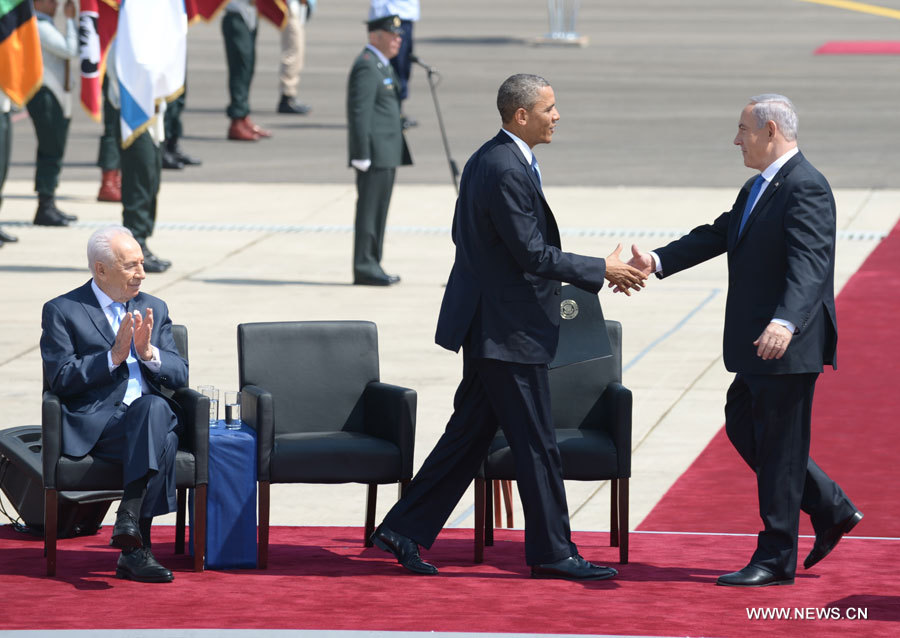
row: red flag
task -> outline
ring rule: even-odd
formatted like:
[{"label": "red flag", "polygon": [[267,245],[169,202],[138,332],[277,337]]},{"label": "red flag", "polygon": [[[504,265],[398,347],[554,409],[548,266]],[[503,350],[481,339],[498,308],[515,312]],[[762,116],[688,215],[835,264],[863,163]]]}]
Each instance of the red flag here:
[{"label": "red flag", "polygon": [[258,13],[270,21],[279,29],[283,29],[287,21],[288,11],[285,0],[256,0],[256,5]]},{"label": "red flag", "polygon": [[84,108],[95,121],[101,121],[103,104],[102,89],[102,82],[106,69],[106,60],[110,44],[117,30],[119,0],[80,0],[79,36],[81,75],[81,101]]},{"label": "red flag", "polygon": [[198,19],[207,22],[211,21],[229,0],[185,0],[185,6],[189,24],[193,24]]}]

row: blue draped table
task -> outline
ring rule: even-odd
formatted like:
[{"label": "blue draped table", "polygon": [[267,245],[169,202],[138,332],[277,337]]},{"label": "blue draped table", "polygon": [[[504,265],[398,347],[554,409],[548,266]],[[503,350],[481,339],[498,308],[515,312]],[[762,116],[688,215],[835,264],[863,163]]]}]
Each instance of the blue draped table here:
[{"label": "blue draped table", "polygon": [[[211,569],[242,568],[255,568],[257,564],[257,526],[256,513],[257,483],[256,432],[244,424],[239,431],[226,429],[224,421],[220,420],[216,427],[209,429],[209,482],[207,494],[207,534],[205,567]],[[190,496],[193,501],[193,489]],[[191,531],[193,541],[193,525]]]}]

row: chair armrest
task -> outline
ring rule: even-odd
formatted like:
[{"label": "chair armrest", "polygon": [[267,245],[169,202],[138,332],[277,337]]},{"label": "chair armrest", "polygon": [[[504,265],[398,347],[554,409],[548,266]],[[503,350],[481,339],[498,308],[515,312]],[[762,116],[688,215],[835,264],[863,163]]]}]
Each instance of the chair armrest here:
[{"label": "chair armrest", "polygon": [[42,399],[42,413],[41,417],[42,429],[42,455],[43,483],[45,489],[56,489],[56,467],[61,455],[62,439],[62,430],[61,426],[62,416],[60,400],[55,394],[45,390]]},{"label": "chair armrest", "polygon": [[369,434],[395,443],[401,451],[401,480],[412,479],[417,401],[417,393],[412,389],[379,382],[371,382],[366,386],[363,395],[365,431]]},{"label": "chair armrest", "polygon": [[194,454],[195,462],[195,485],[208,484],[209,430],[209,398],[188,387],[182,387],[175,391],[172,398],[181,408],[184,419],[184,429],[182,441],[182,446]]},{"label": "chair armrest", "polygon": [[632,392],[619,382],[610,382],[601,398],[600,415],[600,426],[606,430],[612,439],[617,451],[617,462],[619,470],[620,478],[628,478],[631,474],[632,428]]},{"label": "chair armrest", "polygon": [[270,481],[270,463],[274,445],[274,407],[272,394],[255,385],[247,385],[241,388],[241,417],[243,422],[256,431],[257,435],[257,457],[258,481]]}]

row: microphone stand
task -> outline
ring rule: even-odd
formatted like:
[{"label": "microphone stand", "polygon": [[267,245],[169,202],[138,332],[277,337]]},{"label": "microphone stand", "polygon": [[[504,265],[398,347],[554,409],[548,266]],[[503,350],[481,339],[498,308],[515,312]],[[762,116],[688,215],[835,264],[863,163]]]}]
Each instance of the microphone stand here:
[{"label": "microphone stand", "polygon": [[[452,159],[436,91],[437,86],[440,82],[441,76],[435,69],[424,63],[415,56],[411,56],[411,61],[425,69],[427,73],[428,82],[433,100],[446,157],[450,168],[451,176],[457,195],[459,194],[459,188],[458,183],[459,171],[456,162]],[[434,76],[438,76],[436,82]]]}]

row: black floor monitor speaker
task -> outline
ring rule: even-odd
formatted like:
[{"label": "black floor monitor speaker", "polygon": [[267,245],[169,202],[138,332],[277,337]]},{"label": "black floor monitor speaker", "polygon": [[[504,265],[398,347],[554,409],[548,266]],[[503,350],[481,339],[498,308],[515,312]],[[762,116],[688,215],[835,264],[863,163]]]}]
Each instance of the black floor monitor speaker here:
[{"label": "black floor monitor speaker", "polygon": [[[42,475],[41,442],[41,428],[37,426],[23,426],[0,431],[0,487],[30,532],[43,536],[44,512],[44,493]],[[100,529],[102,521],[112,503],[121,498],[121,492],[71,492],[59,493],[58,538],[95,534]]]}]

